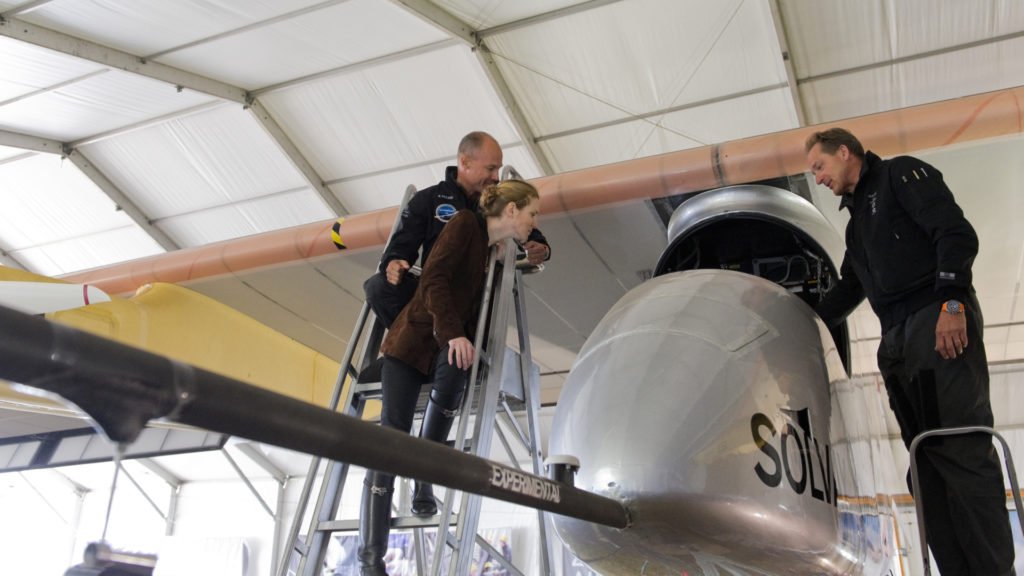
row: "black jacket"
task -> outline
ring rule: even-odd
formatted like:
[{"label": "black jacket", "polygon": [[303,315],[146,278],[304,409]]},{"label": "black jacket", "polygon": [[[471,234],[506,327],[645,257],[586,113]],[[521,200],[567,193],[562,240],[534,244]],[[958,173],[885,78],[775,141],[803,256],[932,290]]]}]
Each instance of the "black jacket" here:
[{"label": "black jacket", "polygon": [[[454,165],[446,168],[446,179],[433,186],[426,188],[415,193],[401,214],[399,225],[384,252],[378,269],[383,271],[391,260],[402,259],[412,264],[416,262],[422,245],[422,255],[421,266],[425,264],[435,242],[449,220],[460,210],[466,208],[478,209],[478,194],[469,199],[464,190],[456,181],[457,169]],[[528,239],[548,245],[546,238],[535,228]]]},{"label": "black jacket", "polygon": [[818,312],[831,327],[839,324],[866,296],[880,320],[883,333],[923,307],[950,299],[965,301],[973,290],[971,268],[978,249],[978,238],[937,169],[916,158],[903,156],[884,161],[871,152],[867,152],[857,186],[852,194],[843,196],[840,207],[851,210],[846,232],[846,251],[841,270],[842,279],[818,306]]}]

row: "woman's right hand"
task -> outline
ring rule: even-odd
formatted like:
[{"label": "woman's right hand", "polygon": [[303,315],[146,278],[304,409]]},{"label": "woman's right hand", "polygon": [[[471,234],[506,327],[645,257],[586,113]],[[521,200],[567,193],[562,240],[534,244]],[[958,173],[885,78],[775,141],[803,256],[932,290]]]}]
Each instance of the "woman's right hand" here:
[{"label": "woman's right hand", "polygon": [[469,370],[474,361],[475,351],[473,344],[465,337],[458,337],[449,341],[448,361],[450,365],[454,365],[463,370]]}]

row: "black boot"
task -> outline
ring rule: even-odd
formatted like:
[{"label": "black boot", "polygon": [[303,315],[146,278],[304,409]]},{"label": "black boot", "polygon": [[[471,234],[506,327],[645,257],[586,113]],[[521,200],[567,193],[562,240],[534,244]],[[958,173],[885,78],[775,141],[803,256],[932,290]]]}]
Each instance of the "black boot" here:
[{"label": "black boot", "polygon": [[[420,438],[442,443],[446,442],[462,397],[461,393],[453,397],[445,397],[432,391],[431,395],[425,410],[420,433]],[[432,484],[418,481],[414,483],[414,489],[411,510],[414,515],[424,517],[434,516],[438,513],[437,502],[433,496]]]},{"label": "black boot", "polygon": [[387,576],[384,560],[388,547],[388,539],[391,515],[391,503],[393,491],[394,476],[372,471],[367,471],[361,505],[359,528],[361,543],[358,553],[362,576]]}]

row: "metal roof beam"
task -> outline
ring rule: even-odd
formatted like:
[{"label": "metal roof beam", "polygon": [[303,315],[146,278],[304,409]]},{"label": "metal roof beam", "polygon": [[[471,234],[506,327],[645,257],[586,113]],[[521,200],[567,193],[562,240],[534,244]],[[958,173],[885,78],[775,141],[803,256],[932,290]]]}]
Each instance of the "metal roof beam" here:
[{"label": "metal roof beam", "polygon": [[0,129],[0,145],[10,147],[37,152],[56,154],[63,154],[63,143],[56,140],[19,133]]},{"label": "metal roof beam", "polygon": [[538,144],[522,110],[501,73],[490,50],[484,45],[478,33],[468,24],[434,4],[428,0],[390,0],[394,3],[463,42],[474,49],[479,61],[498,96],[508,113],[513,126],[543,175],[551,175],[553,171],[550,161]]},{"label": "metal roof beam", "polygon": [[249,96],[244,89],[176,68],[147,60],[141,57],[23,21],[16,18],[0,17],[0,35],[110,67],[166,82],[181,89],[188,89],[234,102],[245,103]]},{"label": "metal roof beam", "polygon": [[787,28],[781,9],[779,0],[769,0],[773,24],[776,32],[787,77],[788,87],[800,127],[806,126],[806,115],[802,98],[799,92],[793,60],[793,54],[789,47]]},{"label": "metal roof beam", "polygon": [[134,460],[138,463],[160,478],[172,488],[177,488],[183,485],[185,482],[168,469],[151,458],[141,458]]},{"label": "metal roof beam", "polygon": [[176,250],[181,247],[161,230],[155,226],[145,213],[139,208],[111,181],[78,149],[70,149],[67,153],[67,158],[102,191],[145,232],[164,249],[170,251]]},{"label": "metal roof beam", "polygon": [[553,166],[539,144],[535,134],[529,126],[526,116],[508,85],[495,60],[493,53],[482,43],[475,52],[494,89],[510,117],[511,121],[527,150],[539,168],[543,177],[554,174]]},{"label": "metal roof beam", "polygon": [[538,24],[559,18],[616,3],[623,0],[590,0],[585,2],[568,6],[503,24],[497,25],[490,28],[482,29],[477,32],[478,37],[482,38]]},{"label": "metal roof beam", "polygon": [[277,466],[257,444],[253,442],[242,442],[235,444],[236,448],[272,477],[281,486],[289,480],[289,476]]},{"label": "metal roof beam", "polygon": [[446,11],[429,0],[391,0],[392,3],[398,5],[414,15],[472,47],[479,45],[479,39],[475,30],[468,24]]},{"label": "metal roof beam", "polygon": [[221,453],[225,458],[248,489],[272,519],[276,519],[275,512],[270,507],[245,473],[227,450],[222,449]]},{"label": "metal roof beam", "polygon": [[10,253],[0,248],[0,265],[21,270],[28,271],[28,269],[11,255]]},{"label": "metal roof beam", "polygon": [[348,215],[350,213],[327,186],[324,181],[290,138],[275,120],[261,102],[254,100],[249,108],[255,118],[280,147],[282,151],[291,161],[309,184],[336,216]]}]

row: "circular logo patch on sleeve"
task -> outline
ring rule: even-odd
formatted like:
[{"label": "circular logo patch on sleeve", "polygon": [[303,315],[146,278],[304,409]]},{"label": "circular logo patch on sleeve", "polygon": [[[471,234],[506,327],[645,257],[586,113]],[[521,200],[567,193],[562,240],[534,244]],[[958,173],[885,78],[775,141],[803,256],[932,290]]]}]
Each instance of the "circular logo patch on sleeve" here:
[{"label": "circular logo patch on sleeve", "polygon": [[345,218],[340,218],[332,225],[331,238],[337,249],[342,250],[347,248],[342,240],[340,235],[340,231],[341,225]]},{"label": "circular logo patch on sleeve", "polygon": [[435,210],[435,218],[441,222],[446,223],[456,214],[457,210],[452,204],[446,204],[448,203],[438,205]]}]

